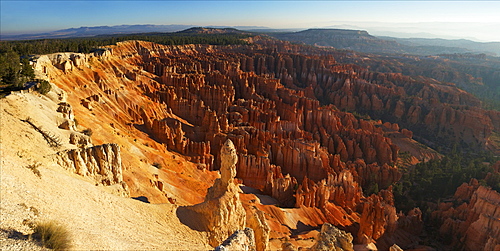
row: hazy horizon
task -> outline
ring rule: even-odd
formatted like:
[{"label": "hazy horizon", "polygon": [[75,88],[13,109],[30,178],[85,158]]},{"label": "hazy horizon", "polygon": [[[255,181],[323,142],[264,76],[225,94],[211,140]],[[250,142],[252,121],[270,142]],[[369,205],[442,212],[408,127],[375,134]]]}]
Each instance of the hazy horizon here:
[{"label": "hazy horizon", "polygon": [[494,1],[327,1],[31,1],[1,0],[0,5],[1,14],[0,35],[23,34],[33,34],[72,28],[103,26],[130,25],[142,24],[167,25],[171,24],[201,26],[257,26],[278,29],[343,28],[366,30],[374,35],[390,35],[400,37],[417,37],[456,39],[467,39],[484,42],[495,41],[500,42],[500,2]]}]

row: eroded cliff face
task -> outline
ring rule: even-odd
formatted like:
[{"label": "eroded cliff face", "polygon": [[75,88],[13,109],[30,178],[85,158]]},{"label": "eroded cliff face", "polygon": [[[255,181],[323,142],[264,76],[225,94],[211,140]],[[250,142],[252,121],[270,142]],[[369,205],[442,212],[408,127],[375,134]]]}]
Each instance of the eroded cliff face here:
[{"label": "eroded cliff face", "polygon": [[[78,116],[78,107],[71,106],[65,99],[65,93],[52,85],[52,90],[45,95],[35,92],[16,92],[0,99],[0,163],[1,231],[0,250],[43,250],[34,240],[32,246],[26,246],[23,242],[31,242],[25,237],[33,233],[32,226],[39,222],[50,222],[66,228],[69,232],[71,248],[78,250],[121,250],[162,249],[166,247],[179,250],[193,249],[198,250],[206,250],[210,249],[206,235],[183,225],[175,214],[176,205],[143,203],[128,196],[127,189],[123,182],[112,184],[122,180],[123,174],[130,171],[128,164],[127,147],[123,147],[123,143],[110,137],[104,144],[93,146],[91,137],[80,132],[87,128],[82,126],[86,121]],[[119,145],[108,142],[119,142]],[[172,180],[177,177],[171,174]],[[96,123],[92,128],[98,128]]]},{"label": "eroded cliff face", "polygon": [[[158,117],[162,118],[177,117],[169,112],[163,104],[153,102],[137,87],[137,83],[152,80],[153,76],[137,67],[138,61],[130,56],[116,57],[112,55],[113,49],[109,48],[97,51],[91,54],[81,54],[63,53],[40,56],[35,64],[35,69],[47,75],[48,80],[64,89],[66,93],[68,106],[60,105],[61,112],[69,112],[68,116],[78,117],[78,131],[90,129],[94,134],[90,137],[77,133],[71,136],[71,142],[81,148],[87,148],[92,146],[90,139],[97,145],[112,142],[118,147],[122,161],[122,179],[129,185],[131,197],[146,196],[151,203],[176,203],[182,205],[198,203],[203,201],[206,191],[215,177],[215,173],[202,171],[202,165],[189,162],[190,156],[185,157],[174,152],[167,151],[164,146],[143,132],[142,117]],[[82,155],[84,153],[76,151],[62,154]],[[126,46],[121,48],[126,53],[132,53]],[[73,121],[69,126],[76,126]],[[137,82],[133,81],[135,75]]]},{"label": "eroded cliff face", "polygon": [[111,185],[123,182],[122,173],[122,165],[119,146],[115,144],[106,144],[85,148],[81,148],[68,150],[58,153],[58,161],[60,165],[80,175],[93,177],[98,183],[106,185]]},{"label": "eroded cliff face", "polygon": [[[288,211],[303,216],[315,227],[327,222],[349,229],[357,243],[379,242],[382,250],[394,244],[382,240],[393,240],[403,231],[419,228],[421,221],[416,210],[410,217],[396,214],[390,185],[402,177],[396,165],[400,149],[416,149],[415,159],[425,159],[431,153],[419,148],[412,138],[414,133],[394,122],[399,122],[411,128],[422,127],[452,141],[462,139],[468,144],[481,148],[485,146],[491,133],[497,128],[495,114],[485,113],[471,96],[452,87],[408,78],[397,74],[376,74],[352,65],[338,64],[335,58],[347,56],[343,53],[267,40],[256,40],[252,46],[223,46],[204,45],[167,46],[137,41],[124,42],[92,54],[62,54],[39,57],[36,67],[47,74],[52,81],[68,92],[68,99],[73,105],[73,111],[85,126],[93,126],[95,142],[99,144],[110,138],[118,139],[125,168],[123,179],[131,188],[131,196],[147,194],[157,202],[175,201],[186,206],[204,201],[205,192],[215,178],[213,171],[225,167],[224,159],[218,155],[228,138],[234,143],[237,159],[235,176],[242,183],[276,199],[278,206],[295,208],[285,209],[267,205],[253,205],[265,213],[273,238],[291,234],[291,229],[297,229],[298,222],[288,219]],[[155,162],[166,166],[150,184],[162,183],[161,187],[144,187],[145,172],[138,168]],[[354,110],[388,117],[392,123],[366,119]],[[362,192],[374,183],[382,190],[367,197]],[[221,238],[214,239],[213,246],[220,244]],[[288,230],[281,231],[281,226],[289,226]]]},{"label": "eroded cliff face", "polygon": [[400,74],[390,74],[372,73],[360,68],[360,70],[355,71],[355,78],[342,79],[342,76],[334,83],[324,85],[324,94],[326,99],[340,108],[354,110],[376,116],[382,115],[389,121],[398,123],[412,130],[415,135],[430,145],[436,146],[439,141],[475,149],[493,149],[493,131],[499,132],[500,126],[498,119],[499,112],[487,111],[480,108],[480,101],[467,92],[461,90],[450,84],[446,84],[430,79],[416,80]]},{"label": "eroded cliff face", "polygon": [[496,250],[500,249],[500,223],[498,209],[500,205],[500,194],[496,191],[480,185],[477,180],[473,179],[467,184],[465,183],[457,189],[452,202],[444,202],[438,205],[438,209],[432,215],[440,224],[439,232],[448,242],[453,248],[458,248],[466,250]]}]

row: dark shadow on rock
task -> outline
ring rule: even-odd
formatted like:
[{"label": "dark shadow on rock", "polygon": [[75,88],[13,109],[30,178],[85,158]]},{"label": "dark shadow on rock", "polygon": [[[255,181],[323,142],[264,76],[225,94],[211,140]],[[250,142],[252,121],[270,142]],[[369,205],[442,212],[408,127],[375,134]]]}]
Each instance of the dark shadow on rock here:
[{"label": "dark shadow on rock", "polygon": [[278,200],[268,195],[265,195],[264,193],[257,189],[247,186],[243,186],[245,185],[238,187],[246,194],[254,194],[259,199],[261,204],[264,205],[277,205],[278,207],[279,203]]},{"label": "dark shadow on rock", "polygon": [[242,186],[239,186],[242,191],[246,194],[261,194],[263,193],[259,190],[248,186],[240,185]]},{"label": "dark shadow on rock", "polygon": [[[36,234],[33,234],[30,238],[30,235],[24,234],[23,233],[16,230],[10,229],[0,229],[0,231],[5,233],[6,234],[8,239],[31,242],[38,246],[43,247],[40,236]],[[3,250],[1,247],[0,250]]]},{"label": "dark shadow on rock", "polygon": [[28,235],[24,235],[24,234],[16,230],[10,229],[1,229],[1,231],[7,234],[7,238],[11,239],[22,240],[26,240],[28,239]]},{"label": "dark shadow on rock", "polygon": [[264,205],[272,205],[279,206],[279,201],[274,198],[268,195],[255,194],[259,199],[261,204]]},{"label": "dark shadow on rock", "polygon": [[192,210],[188,207],[184,207],[180,206],[182,207],[177,208],[176,213],[177,216],[181,222],[193,230],[200,231],[208,231],[204,226],[203,222],[203,217],[196,212]]},{"label": "dark shadow on rock", "polygon": [[4,86],[0,87],[0,94],[3,96],[9,95],[11,91],[12,92],[17,92],[23,90],[31,90],[31,91],[35,90],[38,83],[34,81],[23,83],[22,86],[16,86],[12,85]]},{"label": "dark shadow on rock", "polygon": [[[191,125],[186,124],[176,119],[172,118],[167,118],[163,119],[166,123],[166,125],[172,129],[179,125],[179,123],[181,127],[183,132],[185,133],[185,137],[186,137],[193,141],[199,142],[205,140],[202,137],[203,134],[197,131],[197,130],[201,130],[200,129]],[[137,124],[133,123],[132,126],[141,131],[148,134],[150,137],[159,143],[166,143],[158,138],[158,136],[150,130],[149,130],[145,124]],[[171,149],[174,150],[176,149]]]},{"label": "dark shadow on rock", "polygon": [[320,229],[321,225],[319,228],[304,224],[303,222],[299,221],[296,226],[296,229],[291,229],[291,235],[294,236],[298,235],[302,233],[308,232],[313,230]]},{"label": "dark shadow on rock", "polygon": [[132,197],[132,199],[138,200],[145,203],[150,203],[147,197],[145,196],[140,196],[136,197]]}]

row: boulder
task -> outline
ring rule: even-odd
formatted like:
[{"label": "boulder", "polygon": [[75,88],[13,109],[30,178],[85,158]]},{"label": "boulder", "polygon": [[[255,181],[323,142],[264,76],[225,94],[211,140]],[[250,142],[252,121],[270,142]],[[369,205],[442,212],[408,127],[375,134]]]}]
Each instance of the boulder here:
[{"label": "boulder", "polygon": [[351,234],[344,231],[340,230],[334,226],[328,223],[326,223],[321,227],[321,231],[316,240],[316,242],[311,248],[312,251],[328,251],[332,250],[345,251],[354,251],[352,242],[353,238]]},{"label": "boulder", "polygon": [[220,245],[215,248],[215,251],[256,251],[256,244],[253,230],[250,228],[246,228],[243,230],[238,230],[229,237]]}]

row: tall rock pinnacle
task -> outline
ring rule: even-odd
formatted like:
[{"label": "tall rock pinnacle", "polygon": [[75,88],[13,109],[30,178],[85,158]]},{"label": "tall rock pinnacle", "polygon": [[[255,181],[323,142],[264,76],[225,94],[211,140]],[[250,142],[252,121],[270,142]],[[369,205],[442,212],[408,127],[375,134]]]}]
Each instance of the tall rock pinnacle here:
[{"label": "tall rock pinnacle", "polygon": [[221,175],[221,180],[223,187],[225,187],[229,186],[229,183],[232,183],[234,178],[236,175],[236,164],[238,160],[238,157],[236,153],[236,150],[233,143],[229,138],[224,144],[221,150],[221,165],[220,169]]},{"label": "tall rock pinnacle", "polygon": [[204,202],[187,208],[197,213],[198,221],[203,225],[202,228],[209,233],[209,242],[211,246],[215,247],[219,245],[232,234],[238,230],[244,229],[246,224],[246,213],[239,199],[239,189],[233,181],[236,174],[236,167],[237,159],[236,150],[232,141],[228,139],[221,148],[221,178],[217,179],[212,187],[209,188]]}]

